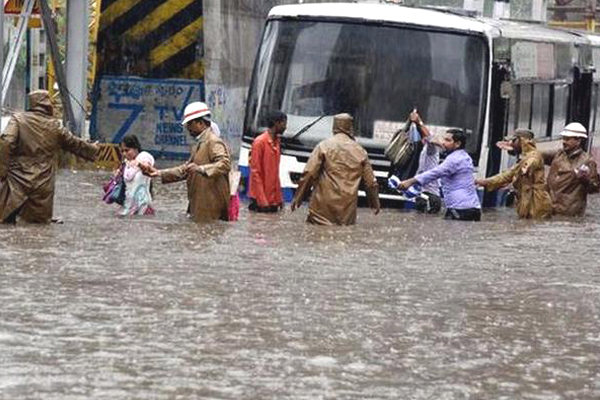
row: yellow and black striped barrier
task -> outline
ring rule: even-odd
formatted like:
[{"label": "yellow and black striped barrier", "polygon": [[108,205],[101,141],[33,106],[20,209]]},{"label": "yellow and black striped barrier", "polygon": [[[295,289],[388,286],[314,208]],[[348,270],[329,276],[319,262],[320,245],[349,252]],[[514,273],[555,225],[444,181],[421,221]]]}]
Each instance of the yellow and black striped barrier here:
[{"label": "yellow and black striped barrier", "polygon": [[204,75],[202,61],[203,32],[202,1],[194,0],[103,0],[101,4],[100,29],[98,40],[99,62],[100,73],[107,75],[132,75],[158,79],[169,78],[202,79]]},{"label": "yellow and black striped barrier", "polygon": [[114,169],[118,168],[121,162],[121,154],[119,148],[117,144],[109,143],[98,143],[100,149],[94,162],[94,166],[97,168],[110,169]]}]

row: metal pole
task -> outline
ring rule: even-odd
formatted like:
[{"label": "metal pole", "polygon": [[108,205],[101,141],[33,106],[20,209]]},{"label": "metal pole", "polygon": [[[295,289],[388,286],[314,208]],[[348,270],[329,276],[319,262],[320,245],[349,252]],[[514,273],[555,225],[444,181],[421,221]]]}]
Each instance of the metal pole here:
[{"label": "metal pole", "polygon": [[61,100],[63,104],[63,121],[68,123],[69,128],[73,133],[75,130],[74,117],[64,72],[60,59],[60,55],[56,35],[56,26],[49,6],[48,5],[47,0],[39,0],[40,9],[50,48],[51,58],[60,92]]},{"label": "metal pole", "polygon": [[[31,34],[31,30],[27,28],[26,39],[26,57],[25,80],[25,92],[26,94],[31,92],[31,69],[32,65],[31,60],[31,40],[32,42]],[[28,96],[26,96],[26,105],[25,109],[29,109]]]},{"label": "metal pole", "polygon": [[[4,63],[4,4],[4,0],[2,0],[0,10],[0,71],[3,71]],[[0,93],[4,91],[4,84],[3,80],[2,73],[0,73]],[[3,112],[0,107],[0,118]]]},{"label": "metal pole", "polygon": [[34,4],[34,0],[25,0],[27,1],[23,6],[19,20],[17,29],[14,37],[11,41],[11,47],[8,56],[8,64],[3,65],[2,74],[2,81],[3,83],[0,98],[0,106],[3,106],[17,61],[19,53],[27,28],[28,21]]},{"label": "metal pole", "polygon": [[87,88],[88,41],[89,31],[88,32],[89,14],[89,6],[88,1],[74,0],[68,0],[67,7],[67,30],[66,71],[67,83],[71,97],[74,116],[75,133],[81,136],[85,129]]}]

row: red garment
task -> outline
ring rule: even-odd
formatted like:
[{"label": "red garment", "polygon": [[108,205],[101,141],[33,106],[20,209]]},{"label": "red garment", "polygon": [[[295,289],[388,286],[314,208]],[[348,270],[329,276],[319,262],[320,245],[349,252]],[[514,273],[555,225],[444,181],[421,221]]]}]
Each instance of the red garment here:
[{"label": "red garment", "polygon": [[229,221],[238,221],[239,217],[240,205],[240,201],[238,193],[236,193],[230,197],[229,207],[228,211],[229,217]]},{"label": "red garment", "polygon": [[282,204],[282,199],[281,186],[279,176],[280,152],[280,143],[279,138],[272,139],[269,131],[267,130],[256,138],[253,142],[250,157],[250,178],[249,197],[254,198],[259,207],[278,206]]}]

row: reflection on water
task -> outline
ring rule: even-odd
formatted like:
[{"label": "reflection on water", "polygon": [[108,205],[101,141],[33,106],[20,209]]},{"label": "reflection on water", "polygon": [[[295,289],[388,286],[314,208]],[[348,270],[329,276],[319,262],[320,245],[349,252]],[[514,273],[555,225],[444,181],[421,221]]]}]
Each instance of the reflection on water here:
[{"label": "reflection on water", "polygon": [[0,399],[130,399],[134,398],[289,399],[600,399],[600,286],[598,237],[600,198],[592,198],[586,219],[531,223],[517,220],[513,209],[486,212],[482,223],[444,222],[440,217],[386,210],[374,218],[368,209],[360,209],[357,227],[327,228],[304,225],[306,208],[274,216],[242,213],[240,222],[196,225],[185,218],[185,185],[155,186],[157,216],[148,218],[119,219],[113,207],[100,203],[100,189],[107,173],[61,171],[58,181],[55,214],[65,221],[64,225],[0,227]]}]

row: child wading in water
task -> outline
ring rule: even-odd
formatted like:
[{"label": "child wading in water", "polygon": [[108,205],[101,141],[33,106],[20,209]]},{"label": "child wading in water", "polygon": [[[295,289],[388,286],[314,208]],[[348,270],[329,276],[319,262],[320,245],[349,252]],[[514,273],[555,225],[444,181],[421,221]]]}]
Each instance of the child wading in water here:
[{"label": "child wading in water", "polygon": [[155,211],[152,205],[151,184],[151,178],[143,174],[139,164],[150,166],[154,166],[154,157],[149,153],[141,150],[141,146],[138,138],[134,135],[126,135],[121,142],[121,150],[125,159],[124,178],[126,189],[126,194],[125,201],[119,212],[120,215],[154,215]]}]

